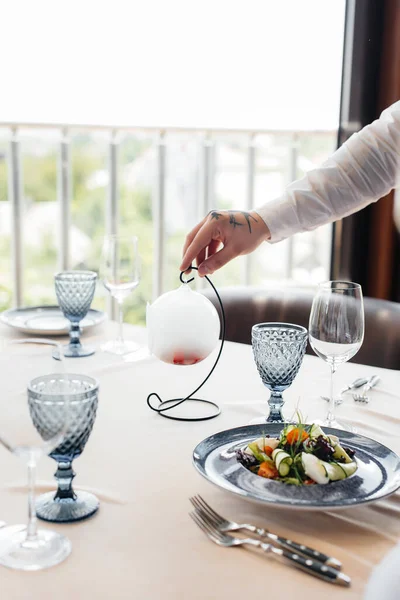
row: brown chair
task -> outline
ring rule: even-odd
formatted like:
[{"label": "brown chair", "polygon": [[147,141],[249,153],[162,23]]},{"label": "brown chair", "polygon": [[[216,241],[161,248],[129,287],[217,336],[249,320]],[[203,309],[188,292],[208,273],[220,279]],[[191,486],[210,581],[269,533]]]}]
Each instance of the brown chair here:
[{"label": "brown chair", "polygon": [[[226,315],[226,339],[230,341],[251,344],[251,329],[254,324],[262,322],[286,322],[298,324],[308,328],[308,322],[313,297],[313,293],[302,290],[272,290],[264,288],[249,287],[219,288]],[[400,304],[372,298],[364,298],[365,314],[365,336],[363,345],[352,360],[357,363],[393,369],[400,369]],[[218,309],[218,302],[212,290],[206,290],[205,294],[214,304]],[[312,349],[308,346],[307,352],[313,354]]]}]

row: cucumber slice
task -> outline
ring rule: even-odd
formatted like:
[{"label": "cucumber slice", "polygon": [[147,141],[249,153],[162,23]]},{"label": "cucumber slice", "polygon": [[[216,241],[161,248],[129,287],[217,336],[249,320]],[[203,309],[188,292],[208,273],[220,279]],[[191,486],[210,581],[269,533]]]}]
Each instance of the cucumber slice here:
[{"label": "cucumber slice", "polygon": [[304,470],[306,475],[317,483],[320,484],[329,484],[329,477],[327,471],[323,462],[314,455],[309,453],[302,453],[302,462]]},{"label": "cucumber slice", "polygon": [[257,442],[253,442],[248,444],[248,449],[252,452],[256,459],[260,461],[261,462],[266,462],[273,463],[273,460],[258,448]]},{"label": "cucumber slice", "polygon": [[272,457],[275,463],[275,465],[281,477],[286,477],[290,470],[293,460],[290,455],[281,449],[277,449],[272,452]]},{"label": "cucumber slice", "polygon": [[346,476],[348,477],[356,472],[357,468],[357,463],[354,461],[352,461],[349,463],[340,464],[340,467],[346,472]]},{"label": "cucumber slice", "polygon": [[324,466],[328,474],[329,479],[332,481],[338,481],[347,478],[347,476],[346,472],[339,463],[330,463],[324,462]]},{"label": "cucumber slice", "polygon": [[319,425],[313,424],[311,427],[309,434],[310,437],[313,438],[317,438],[321,435],[324,437],[326,437],[325,433],[323,431]]},{"label": "cucumber slice", "polygon": [[289,474],[290,470],[290,467],[292,463],[292,459],[289,457],[282,460],[279,465],[278,471],[280,476],[285,477]]},{"label": "cucumber slice", "polygon": [[282,478],[281,481],[287,484],[295,485],[298,486],[302,485],[299,481],[298,479],[291,477],[284,477],[286,478]]},{"label": "cucumber slice", "polygon": [[336,459],[344,459],[345,463],[349,463],[353,462],[352,460],[346,452],[341,446],[339,443],[337,443],[334,450],[333,458]]},{"label": "cucumber slice", "polygon": [[327,471],[330,480],[333,481],[343,480],[353,474],[357,469],[357,465],[355,461],[350,462],[352,463],[338,463],[334,462],[328,463],[324,462],[324,466]]},{"label": "cucumber slice", "polygon": [[337,436],[333,435],[329,435],[327,436],[332,446],[335,447],[339,442],[339,438]]}]

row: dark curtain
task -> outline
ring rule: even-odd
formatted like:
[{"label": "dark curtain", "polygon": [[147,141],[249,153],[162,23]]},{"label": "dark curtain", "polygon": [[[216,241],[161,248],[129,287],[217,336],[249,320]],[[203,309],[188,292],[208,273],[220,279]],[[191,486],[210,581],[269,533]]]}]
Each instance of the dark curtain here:
[{"label": "dark curtain", "polygon": [[[400,99],[400,0],[347,0],[344,50],[342,89],[338,146],[354,133],[378,117],[383,109]],[[360,283],[366,296],[400,301],[400,236],[395,226],[394,211],[394,191],[386,197],[334,225],[332,257],[332,279],[342,278]]]}]

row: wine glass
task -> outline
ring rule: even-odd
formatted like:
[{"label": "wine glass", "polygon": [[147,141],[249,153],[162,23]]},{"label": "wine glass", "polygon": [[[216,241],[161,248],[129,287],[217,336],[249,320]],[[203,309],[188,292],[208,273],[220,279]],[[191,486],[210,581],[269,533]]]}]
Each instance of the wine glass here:
[{"label": "wine glass", "polygon": [[[54,341],[42,339],[38,340],[27,339],[3,342],[0,349],[0,443],[26,464],[28,471],[28,507],[29,521],[26,527],[22,525],[0,528],[0,564],[12,568],[32,571],[52,566],[64,560],[71,551],[70,541],[63,535],[48,529],[37,529],[34,494],[36,465],[39,458],[52,452],[63,440],[68,429],[70,389],[61,347]],[[40,432],[35,423],[39,411],[43,426]],[[52,357],[52,350],[58,346],[59,360],[55,361]]]},{"label": "wine glass", "polygon": [[292,324],[271,322],[257,324],[252,327],[252,346],[254,358],[259,374],[263,383],[271,392],[268,402],[270,410],[268,418],[251,420],[251,424],[270,422],[275,423],[281,423],[285,422],[282,412],[284,401],[282,394],[292,383],[298,372],[302,363],[306,349],[308,332],[304,327]]},{"label": "wine glass", "polygon": [[102,263],[101,270],[104,286],[110,292],[111,296],[117,300],[119,308],[119,332],[116,340],[108,342],[100,347],[101,349],[115,354],[122,355],[138,350],[140,346],[132,341],[125,341],[123,337],[123,302],[136,288],[139,284],[140,280],[140,259],[138,251],[138,238],[134,236],[107,235],[104,240],[102,254]]},{"label": "wine glass", "polygon": [[339,365],[351,359],[358,351],[362,344],[364,336],[364,315],[363,298],[361,286],[357,283],[342,281],[329,281],[319,284],[318,291],[313,300],[309,323],[309,338],[311,347],[317,355],[329,364],[331,371],[330,399],[327,417],[321,424],[327,426],[342,429],[348,428],[335,418],[335,401],[333,389],[334,374]]},{"label": "wine glass", "polygon": [[80,329],[79,324],[85,317],[91,305],[95,291],[96,286],[97,274],[91,271],[64,271],[55,275],[55,287],[58,303],[64,315],[70,322],[70,340],[69,344],[63,347],[64,356],[69,357],[86,357],[94,354],[95,350],[90,347],[82,346],[80,339]]}]

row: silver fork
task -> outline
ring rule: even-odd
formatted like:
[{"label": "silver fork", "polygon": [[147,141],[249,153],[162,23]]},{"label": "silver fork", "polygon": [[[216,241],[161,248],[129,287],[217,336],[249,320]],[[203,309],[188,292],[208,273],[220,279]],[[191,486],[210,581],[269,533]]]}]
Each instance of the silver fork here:
[{"label": "silver fork", "polygon": [[353,397],[354,401],[367,404],[368,402],[369,404],[369,398],[366,394],[367,390],[368,391],[376,385],[380,380],[379,376],[375,375],[375,376],[371,377],[367,383],[364,387],[362,393],[360,394],[353,394]]},{"label": "silver fork", "polygon": [[261,549],[264,553],[270,553],[276,557],[282,559],[287,563],[309,574],[328,582],[338,584],[344,586],[350,586],[351,580],[348,576],[339,571],[319,562],[290,551],[283,549],[274,547],[272,544],[268,544],[252,538],[239,538],[223,533],[213,526],[207,521],[205,521],[199,512],[196,510],[189,514],[193,520],[212,542],[224,547],[247,546],[254,546]]},{"label": "silver fork", "polygon": [[326,555],[314,549],[279,536],[265,529],[259,528],[251,524],[239,523],[227,520],[210,507],[206,501],[199,495],[189,498],[195,508],[210,524],[221,532],[245,530],[267,539],[282,548],[302,554],[335,569],[340,570],[342,566],[341,562],[335,558]]},{"label": "silver fork", "polygon": [[[369,379],[368,377],[362,377],[364,378],[359,378],[355,380],[348,385],[341,389],[339,393],[339,397],[335,399],[335,406],[339,406],[344,402],[345,398],[343,394],[352,390],[357,389],[368,383]],[[322,399],[330,403],[330,398],[325,396],[321,396]]]}]

